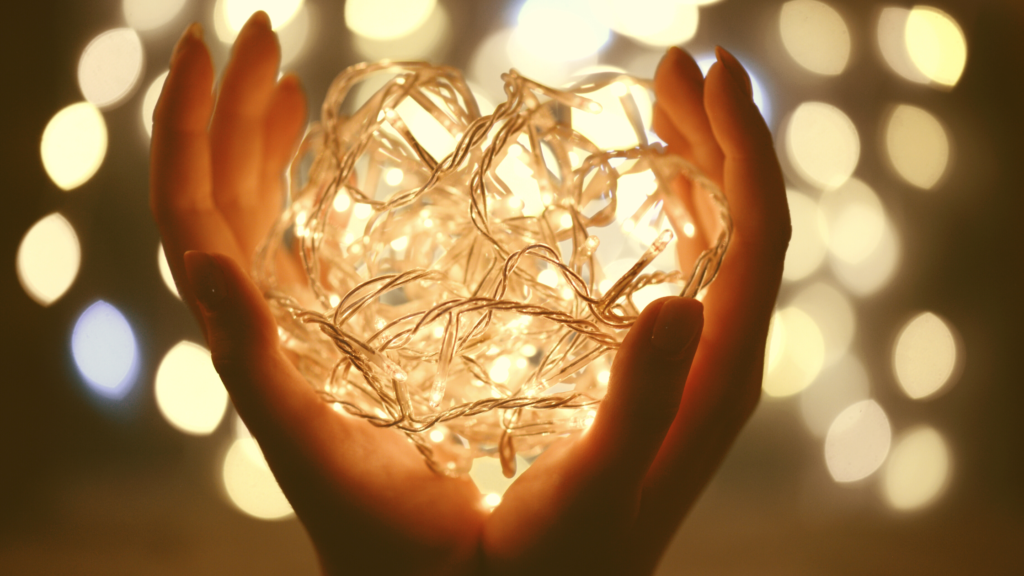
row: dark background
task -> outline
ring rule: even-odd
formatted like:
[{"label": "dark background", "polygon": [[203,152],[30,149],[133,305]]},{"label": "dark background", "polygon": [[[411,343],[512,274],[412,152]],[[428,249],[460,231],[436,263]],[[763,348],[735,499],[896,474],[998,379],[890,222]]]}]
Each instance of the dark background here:
[{"label": "dark background", "polygon": [[[943,432],[954,456],[951,485],[941,499],[923,510],[899,514],[883,505],[876,476],[848,486],[833,483],[824,465],[820,441],[804,431],[794,399],[765,399],[706,495],[682,527],[662,566],[661,574],[1024,574],[1024,482],[1024,387],[1018,368],[1024,323],[1021,245],[1024,75],[1024,1],[933,1],[959,21],[968,39],[968,64],[960,83],[949,93],[907,83],[890,72],[872,50],[878,3],[831,0],[849,24],[855,52],[843,78],[825,83],[795,80],[781,71],[784,56],[776,28],[780,1],[728,0],[701,10],[702,26],[687,47],[705,51],[720,43],[761,70],[776,119],[806,99],[824,99],[838,105],[858,124],[874,120],[888,101],[907,101],[929,108],[947,123],[956,153],[949,175],[936,191],[916,194],[886,171],[873,140],[862,136],[862,158],[855,175],[872,180],[900,231],[903,253],[896,280],[881,292],[855,301],[859,328],[853,345],[873,377],[872,396],[884,405],[896,429],[925,421]],[[147,151],[137,118],[144,85],[127,105],[103,112],[111,135],[107,157],[98,173],[80,188],[65,194],[48,179],[38,155],[42,129],[57,110],[82,99],[75,76],[81,49],[98,33],[124,24],[119,0],[24,2],[5,4],[0,97],[3,142],[0,223],[0,359],[0,574],[309,574],[317,571],[312,549],[295,519],[267,523],[244,516],[225,499],[218,474],[232,432],[226,423],[209,437],[184,436],[165,423],[153,400],[152,379],[161,355],[182,338],[200,339],[183,305],[165,290],[154,265],[158,237],[147,207]],[[70,356],[70,331],[80,311],[100,297],[115,302],[135,326],[141,364],[135,389],[120,403],[101,402],[87,392]],[[943,314],[960,331],[966,358],[963,374],[952,391],[928,402],[911,402],[896,388],[888,360],[896,329],[910,312],[927,309]],[[83,248],[81,271],[69,291],[49,307],[40,307],[21,290],[15,271],[15,255],[22,236],[42,216],[58,210],[74,224]],[[320,26],[313,44],[291,67],[303,78],[313,103],[319,103],[333,74],[355,61],[343,24],[341,3],[308,0],[319,7]],[[444,62],[465,68],[475,45],[490,32],[512,23],[517,3],[444,0],[456,34]],[[212,2],[190,0],[171,26],[146,36],[147,79],[165,67],[174,41],[187,20],[203,20],[210,38]],[[628,39],[616,38],[601,61],[633,49]]]}]

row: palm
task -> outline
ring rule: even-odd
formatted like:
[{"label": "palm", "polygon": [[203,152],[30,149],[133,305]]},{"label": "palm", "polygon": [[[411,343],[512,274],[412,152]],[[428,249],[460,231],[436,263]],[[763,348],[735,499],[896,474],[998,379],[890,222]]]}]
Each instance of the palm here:
[{"label": "palm", "polygon": [[[264,301],[247,277],[251,258],[282,206],[281,177],[306,122],[305,98],[294,76],[277,80],[279,50],[265,14],[259,13],[242,30],[216,96],[210,56],[200,37],[187,33],[179,43],[154,119],[151,176],[151,203],[180,292],[204,327],[217,367],[239,413],[261,445],[275,476],[308,530],[328,572],[450,574],[592,573],[649,572],[757,401],[767,327],[789,232],[784,192],[767,128],[720,64],[710,71],[706,85],[692,60],[680,51],[669,52],[656,77],[655,126],[670,147],[719,181],[731,204],[736,230],[727,259],[706,301],[704,333],[677,357],[663,358],[651,345],[663,311],[672,308],[675,319],[699,325],[700,306],[692,302],[652,303],[637,321],[616,358],[608,394],[589,433],[550,449],[509,488],[497,510],[487,511],[473,482],[436,476],[402,436],[338,414],[318,398],[277,345],[276,327]],[[213,252],[228,276],[234,309],[213,313],[199,302],[186,251]],[[750,286],[768,286],[762,293],[750,294]]]}]

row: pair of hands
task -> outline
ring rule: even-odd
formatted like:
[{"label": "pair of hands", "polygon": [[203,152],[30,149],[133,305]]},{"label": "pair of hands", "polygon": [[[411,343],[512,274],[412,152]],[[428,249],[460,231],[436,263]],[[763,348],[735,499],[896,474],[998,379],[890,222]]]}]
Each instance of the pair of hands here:
[{"label": "pair of hands", "polygon": [[151,155],[151,204],[178,289],[203,326],[216,366],[240,416],[258,441],[282,489],[311,536],[325,572],[333,574],[651,574],[682,519],[706,485],[759,399],[766,336],[790,233],[784,185],[768,129],[751,99],[749,79],[737,60],[722,49],[705,80],[691,56],[673,47],[664,57],[656,74],[655,128],[673,152],[687,158],[720,185],[729,200],[735,228],[729,252],[703,303],[683,298],[663,298],[644,309],[616,356],[607,395],[588,433],[550,448],[509,488],[498,508],[488,511],[472,481],[442,477],[430,471],[417,451],[400,434],[340,415],[320,399],[279,348],[277,330],[267,304],[247,274],[256,247],[280,212],[283,173],[306,126],[306,98],[295,76],[278,77],[280,50],[266,14],[258,11],[241,30],[216,93],[213,67],[198,24],[191,26],[179,40],[155,115]]}]

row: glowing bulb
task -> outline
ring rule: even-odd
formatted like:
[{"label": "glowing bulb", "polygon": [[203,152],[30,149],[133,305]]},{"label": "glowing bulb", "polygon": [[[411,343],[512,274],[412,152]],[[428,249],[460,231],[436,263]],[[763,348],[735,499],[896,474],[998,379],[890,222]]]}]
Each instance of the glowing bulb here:
[{"label": "glowing bulb", "polygon": [[56,185],[65,191],[79,187],[91,178],[99,168],[105,156],[107,145],[107,131],[105,122],[100,112],[93,104],[82,102],[67,107],[58,112],[48,123],[43,133],[40,148],[43,165],[47,173]]},{"label": "glowing bulb", "polygon": [[29,229],[18,248],[16,266],[19,280],[23,288],[32,299],[44,306],[48,306],[61,297],[70,287],[76,277],[79,270],[81,255],[79,241],[71,224],[58,213],[53,213],[40,220]]}]

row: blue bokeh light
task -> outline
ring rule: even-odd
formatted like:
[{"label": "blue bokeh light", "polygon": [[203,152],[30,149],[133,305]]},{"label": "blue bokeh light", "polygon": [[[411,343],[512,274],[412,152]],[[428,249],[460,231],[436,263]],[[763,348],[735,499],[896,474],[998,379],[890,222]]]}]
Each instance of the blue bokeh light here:
[{"label": "blue bokeh light", "polygon": [[79,317],[74,327],[71,340],[73,358],[86,383],[92,391],[106,398],[118,400],[124,397],[131,388],[137,372],[137,344],[131,327],[119,309],[100,299],[87,308]]}]

